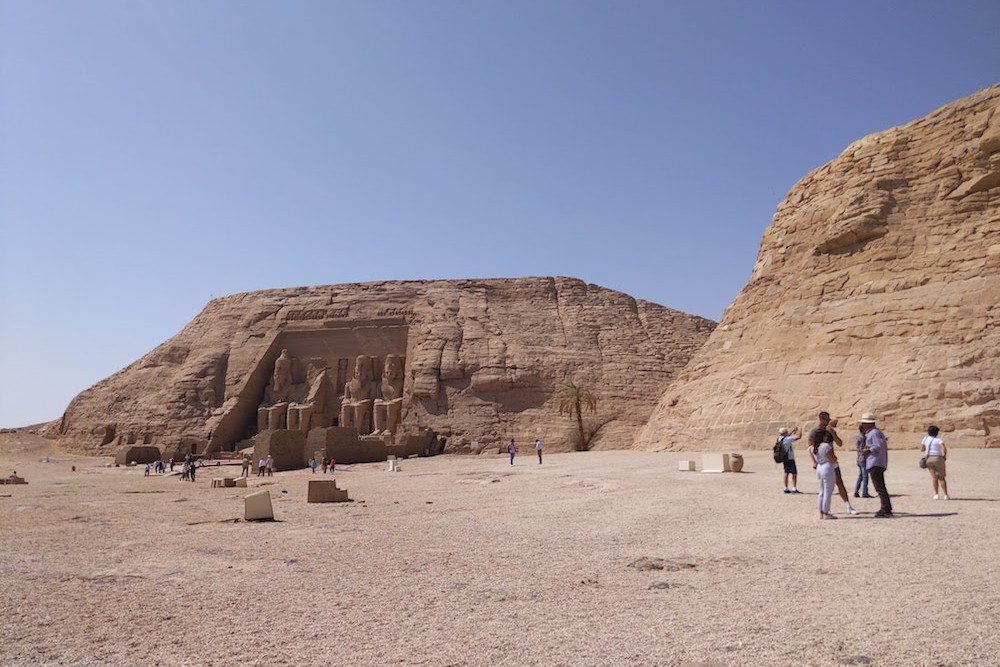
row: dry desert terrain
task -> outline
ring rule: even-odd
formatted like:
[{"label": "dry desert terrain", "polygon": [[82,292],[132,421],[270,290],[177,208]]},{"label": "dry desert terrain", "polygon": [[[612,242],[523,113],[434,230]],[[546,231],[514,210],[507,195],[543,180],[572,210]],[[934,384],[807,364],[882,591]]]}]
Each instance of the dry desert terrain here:
[{"label": "dry desert terrain", "polygon": [[[892,450],[887,481],[898,517],[876,520],[877,499],[857,501],[862,514],[849,518],[835,498],[836,521],[817,520],[815,479],[808,470],[799,477],[804,495],[786,496],[769,451],[746,452],[744,473],[678,472],[677,460],[701,455],[610,451],[547,455],[542,466],[526,451],[512,467],[500,454],[408,459],[397,474],[380,464],[341,466],[335,476],[353,503],[306,504],[307,469],[249,481],[250,489],[210,489],[216,470],[202,470],[196,484],[165,476],[144,478],[143,469],[106,467],[110,460],[69,455],[30,435],[0,435],[0,473],[16,469],[30,484],[0,486],[0,665],[290,665],[505,665],[509,666],[842,665],[919,666],[1000,665],[1000,450],[952,450],[948,463],[953,500],[933,501],[927,473],[916,466],[917,451]],[[243,522],[244,493],[258,488],[271,491],[277,522]],[[853,481],[852,455],[844,456]]]}]

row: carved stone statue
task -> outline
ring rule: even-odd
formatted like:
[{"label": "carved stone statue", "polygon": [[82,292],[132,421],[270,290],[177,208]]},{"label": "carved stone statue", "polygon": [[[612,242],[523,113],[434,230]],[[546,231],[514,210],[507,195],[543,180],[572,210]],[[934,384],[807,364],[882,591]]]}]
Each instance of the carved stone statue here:
[{"label": "carved stone statue", "polygon": [[352,379],[345,384],[345,390],[341,409],[340,426],[356,428],[361,435],[368,435],[371,431],[371,410],[373,400],[377,394],[378,388],[372,376],[372,358],[365,355],[359,355],[356,360]]},{"label": "carved stone statue", "polygon": [[283,349],[280,355],[275,362],[271,386],[270,401],[271,405],[290,400],[293,379],[292,374],[292,369],[293,361],[289,354],[287,349]]},{"label": "carved stone statue", "polygon": [[392,354],[388,354],[385,359],[381,385],[381,392],[382,398],[374,400],[374,424],[375,432],[382,435],[394,435],[397,429],[401,413],[403,382],[404,378],[402,357]]},{"label": "carved stone statue", "polygon": [[328,370],[324,369],[317,374],[310,385],[309,392],[304,403],[297,403],[290,406],[288,410],[288,428],[292,430],[308,431],[312,428],[329,426],[329,418],[326,412],[329,388]]}]

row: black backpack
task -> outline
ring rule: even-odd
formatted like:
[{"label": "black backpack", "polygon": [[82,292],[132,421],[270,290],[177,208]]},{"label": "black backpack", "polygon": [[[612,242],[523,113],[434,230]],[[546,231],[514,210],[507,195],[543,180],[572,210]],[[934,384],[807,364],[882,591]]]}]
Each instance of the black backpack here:
[{"label": "black backpack", "polygon": [[776,463],[783,463],[786,459],[786,451],[783,442],[783,437],[779,436],[777,439],[773,448],[773,458]]}]

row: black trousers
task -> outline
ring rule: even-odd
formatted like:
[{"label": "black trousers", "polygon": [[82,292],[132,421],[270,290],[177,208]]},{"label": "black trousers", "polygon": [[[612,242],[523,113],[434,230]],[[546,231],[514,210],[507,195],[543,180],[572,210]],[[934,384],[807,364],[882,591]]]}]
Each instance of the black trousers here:
[{"label": "black trousers", "polygon": [[874,466],[869,469],[869,477],[874,486],[880,500],[881,507],[878,514],[892,514],[892,507],[890,497],[885,485],[884,476],[886,469],[882,467]]}]

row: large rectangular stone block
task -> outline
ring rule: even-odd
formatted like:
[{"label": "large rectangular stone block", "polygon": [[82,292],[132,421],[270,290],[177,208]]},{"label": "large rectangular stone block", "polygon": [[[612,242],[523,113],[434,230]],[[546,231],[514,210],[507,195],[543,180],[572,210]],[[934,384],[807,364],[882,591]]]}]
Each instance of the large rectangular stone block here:
[{"label": "large rectangular stone block", "polygon": [[245,520],[250,521],[273,520],[274,518],[270,495],[269,491],[265,490],[250,494],[245,497]]},{"label": "large rectangular stone block", "polygon": [[349,500],[347,491],[337,488],[335,480],[311,480],[308,485],[308,491],[307,502],[312,503],[339,502],[345,502]]},{"label": "large rectangular stone block", "polygon": [[731,472],[729,455],[724,453],[709,453],[703,455],[702,472],[714,472],[718,473],[725,472]]},{"label": "large rectangular stone block", "polygon": [[247,479],[244,477],[240,477],[235,480],[234,486],[240,488],[247,488]]},{"label": "large rectangular stone block", "polygon": [[693,460],[680,460],[678,463],[678,469],[681,471],[696,471],[696,462]]}]

